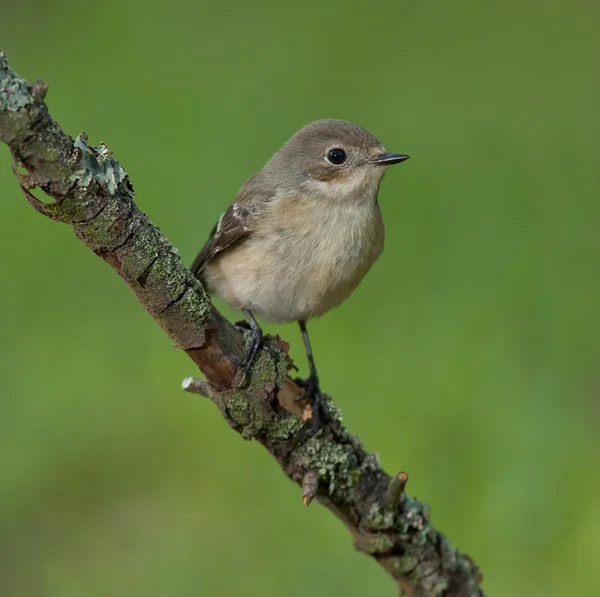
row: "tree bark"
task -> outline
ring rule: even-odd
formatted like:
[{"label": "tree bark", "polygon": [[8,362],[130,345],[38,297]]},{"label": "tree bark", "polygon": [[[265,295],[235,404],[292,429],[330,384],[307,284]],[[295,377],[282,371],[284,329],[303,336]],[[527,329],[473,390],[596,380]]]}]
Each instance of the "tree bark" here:
[{"label": "tree bark", "polygon": [[[239,365],[244,355],[245,337],[214,308],[199,282],[183,264],[176,249],[135,205],[133,188],[126,173],[104,144],[92,148],[83,133],[73,140],[51,117],[44,102],[47,87],[41,80],[30,85],[9,68],[4,52],[0,51],[0,140],[10,147],[15,175],[31,206],[49,218],[72,226],[78,239],[116,270],[136,296],[140,304],[207,377],[205,381],[192,378],[183,381],[184,390],[200,393],[213,401],[229,424],[246,439],[259,441],[279,463],[284,473],[301,487],[305,505],[315,499],[326,507],[348,527],[357,548],[371,556],[396,580],[401,593],[414,597],[483,597],[479,569],[469,557],[460,553],[429,521],[429,506],[407,496],[404,489],[408,478],[404,472],[391,477],[382,470],[376,454],[368,452],[357,437],[343,427],[339,408],[327,397],[327,411],[318,434],[296,444],[294,437],[312,411],[302,400],[303,388],[286,375],[292,364],[287,355],[289,346],[279,338],[267,337],[268,350],[262,349],[251,375],[240,385]],[[51,200],[39,201],[30,191],[39,186]]]}]

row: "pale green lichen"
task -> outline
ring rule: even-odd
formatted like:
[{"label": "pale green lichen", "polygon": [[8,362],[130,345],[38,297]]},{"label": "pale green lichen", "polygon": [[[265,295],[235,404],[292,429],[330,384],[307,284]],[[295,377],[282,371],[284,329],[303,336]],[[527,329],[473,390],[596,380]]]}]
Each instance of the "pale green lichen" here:
[{"label": "pale green lichen", "polygon": [[376,530],[390,530],[394,528],[394,523],[395,515],[393,511],[386,508],[377,502],[371,505],[371,507],[367,516],[366,525],[369,529]]},{"label": "pale green lichen", "polygon": [[[116,250],[120,260],[122,272],[127,279],[136,280],[144,286],[150,286],[154,280],[160,277],[160,285],[166,285],[169,291],[168,302],[181,295],[185,288],[183,273],[177,271],[176,264],[171,263],[171,256],[167,254],[159,254],[159,248],[155,234],[142,224],[135,223],[129,228],[134,230],[133,236],[126,245]],[[163,270],[171,272],[172,276],[168,278],[162,274]],[[170,284],[165,284],[168,280]]]},{"label": "pale green lichen", "polygon": [[438,533],[428,522],[426,517],[428,506],[404,496],[402,503],[402,510],[399,514],[394,508],[390,508],[377,502],[372,505],[366,518],[365,525],[372,530],[395,530],[399,532],[403,540],[418,545],[424,545],[428,542],[435,543],[438,537]]},{"label": "pale green lichen", "polygon": [[324,397],[325,405],[324,405],[328,413],[329,417],[328,418],[334,423],[342,424],[343,420],[342,412],[340,408],[329,396],[325,395]]},{"label": "pale green lichen", "polygon": [[[391,563],[395,577],[403,576],[410,580],[412,585],[422,586],[426,593],[432,597],[441,597],[449,586],[449,581],[440,574],[435,563],[425,560],[420,560],[413,556],[410,555],[394,558]],[[479,595],[479,593],[474,594]]]},{"label": "pale green lichen", "polygon": [[84,206],[77,202],[72,200],[66,200],[60,203],[45,203],[44,208],[45,212],[51,217],[55,218],[64,223],[70,223],[74,220],[80,219],[84,217]]},{"label": "pale green lichen", "polygon": [[[281,417],[270,408],[266,399],[273,391],[284,386],[288,370],[286,360],[280,346],[275,342],[271,342],[265,338],[269,343],[270,351],[261,351],[244,386],[243,390],[235,391],[228,393],[225,403],[229,416],[242,427],[240,432],[245,439],[250,439],[257,436],[263,436],[268,438],[285,440],[294,436],[302,427],[304,423],[301,419],[292,415]],[[250,340],[250,335],[245,340],[247,350]]]},{"label": "pale green lichen", "polygon": [[405,496],[403,503],[402,513],[397,522],[397,529],[417,544],[422,545],[426,543],[428,538],[434,541],[437,535],[435,530],[429,524],[427,520],[427,516],[429,509],[428,505]]},{"label": "pale green lichen", "polygon": [[97,183],[99,187],[106,191],[109,195],[114,196],[120,184],[127,180],[127,173],[113,156],[111,151],[102,143],[97,147],[90,147],[87,143],[87,137],[82,133],[75,139],[75,146],[81,150],[80,167],[71,174],[70,179],[75,182],[81,187],[88,188],[93,180]]},{"label": "pale green lichen", "polygon": [[290,415],[275,422],[269,429],[266,436],[271,439],[278,439],[285,440],[292,437],[302,429],[303,423],[300,418]]},{"label": "pale green lichen", "polygon": [[278,436],[286,433],[286,429],[293,429],[293,424],[289,422],[283,423],[276,414],[265,403],[265,396],[277,386],[283,382],[275,368],[272,357],[264,351],[254,364],[248,386],[242,390],[235,390],[228,393],[224,401],[225,406],[229,415],[241,428],[240,432],[244,439],[251,439],[259,435],[270,436],[274,433]]},{"label": "pale green lichen", "polygon": [[[113,246],[118,242],[119,235],[114,232],[113,228],[115,221],[115,216],[108,208],[99,215],[88,222],[80,224],[76,224],[81,231],[89,248],[93,250],[108,249]],[[57,207],[61,217],[65,221],[76,221],[80,218],[85,218],[87,205],[82,201],[68,199]]]},{"label": "pale green lichen", "polygon": [[224,404],[231,418],[243,428],[242,435],[244,438],[244,431],[250,428],[252,424],[252,410],[248,402],[243,397],[242,392],[236,390],[229,393],[224,400]]},{"label": "pale green lichen", "polygon": [[327,487],[329,495],[338,503],[353,501],[356,487],[360,474],[357,460],[351,445],[335,443],[325,440],[319,434],[307,440],[301,448],[301,453],[304,460],[304,469],[313,471],[318,474],[322,485]]},{"label": "pale green lichen", "polygon": [[389,552],[395,545],[393,540],[389,536],[382,535],[361,541],[360,546],[361,551],[371,554],[379,554]]},{"label": "pale green lichen", "polygon": [[[378,455],[374,453],[364,452],[359,440],[341,427],[337,432],[335,439],[331,437],[322,437],[319,433],[305,442],[300,448],[304,469],[315,472],[319,477],[320,485],[327,488],[329,494],[337,504],[352,503],[356,497],[356,493],[361,477],[365,474],[378,470],[380,466]],[[327,408],[332,420],[341,420],[341,413],[330,399],[326,398]]]},{"label": "pale green lichen", "polygon": [[360,467],[361,474],[369,472],[373,472],[381,469],[381,465],[378,453],[370,452],[366,452]]},{"label": "pale green lichen", "polygon": [[258,435],[262,434],[267,424],[266,420],[269,416],[265,413],[260,413],[253,403],[261,401],[248,401],[246,395],[241,391],[233,391],[228,396],[225,403],[230,417],[241,427],[240,432],[243,439],[250,440]]},{"label": "pale green lichen", "polygon": [[[164,286],[167,291],[166,299],[171,302],[181,296],[188,286],[188,272],[183,266],[179,257],[171,252],[160,256],[153,266],[147,278],[146,285],[149,286],[157,285]],[[140,258],[140,254],[144,256],[147,260],[144,267],[149,264],[156,254],[156,239],[151,237],[140,242],[138,249],[140,251],[127,251],[128,255],[125,257],[125,261],[132,270],[137,267],[137,275],[141,274],[144,268],[140,268],[136,260]],[[148,241],[147,245],[144,244]]]},{"label": "pale green lichen", "polygon": [[432,589],[432,593],[435,597],[443,595],[445,591],[449,586],[449,581],[445,579],[440,579],[433,585]]},{"label": "pale green lichen", "polygon": [[11,112],[17,112],[30,105],[35,101],[29,91],[29,87],[27,81],[14,73],[9,67],[4,52],[0,49],[0,111]]},{"label": "pale green lichen", "polygon": [[210,304],[206,295],[201,295],[199,292],[199,288],[193,287],[189,287],[182,298],[178,303],[179,311],[186,320],[196,322],[204,321],[210,313]]},{"label": "pale green lichen", "polygon": [[394,570],[395,575],[400,576],[408,576],[414,572],[418,565],[418,561],[414,556],[406,555],[401,557],[395,558],[391,563]]},{"label": "pale green lichen", "polygon": [[276,372],[275,366],[273,360],[265,351],[262,352],[253,365],[250,380],[250,394],[257,390],[260,392],[267,391],[271,391],[275,386],[273,379],[275,378]]}]

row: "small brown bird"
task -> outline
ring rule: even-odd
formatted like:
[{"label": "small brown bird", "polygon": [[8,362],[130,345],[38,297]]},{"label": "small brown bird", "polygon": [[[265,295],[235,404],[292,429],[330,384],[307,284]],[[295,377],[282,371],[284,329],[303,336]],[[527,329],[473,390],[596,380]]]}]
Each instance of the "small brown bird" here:
[{"label": "small brown bird", "polygon": [[358,125],[339,120],[323,119],[309,124],[294,134],[260,171],[249,178],[240,190],[235,200],[213,228],[208,241],[192,265],[192,270],[209,292],[221,298],[231,307],[242,310],[250,325],[252,337],[243,365],[246,375],[262,342],[262,331],[253,314],[269,322],[299,321],[311,373],[305,383],[306,396],[313,401],[313,427],[318,424],[318,411],[321,404],[319,382],[305,322],[337,306],[350,295],[382,252],[384,243],[384,227],[377,198],[379,186],[387,166],[405,161],[410,156],[387,152],[376,137]]}]

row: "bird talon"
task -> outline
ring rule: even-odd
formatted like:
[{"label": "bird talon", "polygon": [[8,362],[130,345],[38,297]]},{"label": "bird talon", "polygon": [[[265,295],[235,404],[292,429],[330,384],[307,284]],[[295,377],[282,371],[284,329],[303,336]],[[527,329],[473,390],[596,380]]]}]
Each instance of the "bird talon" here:
[{"label": "bird talon", "polygon": [[322,393],[320,392],[318,380],[315,376],[311,376],[305,380],[298,380],[301,385],[305,388],[305,393],[297,400],[308,400],[308,406],[311,410],[310,416],[305,419],[305,423],[301,429],[297,432],[292,442],[293,449],[316,434],[321,428],[322,422],[326,420],[329,414],[326,402]]},{"label": "bird talon", "polygon": [[[234,387],[240,387],[244,382],[251,370],[259,350],[263,347],[263,334],[262,330],[254,318],[251,312],[247,310],[243,310],[244,314],[248,320],[248,327],[241,325],[235,325],[236,329],[251,335],[250,342],[245,355],[239,366],[242,368],[234,378]],[[239,375],[239,381],[237,381]]]},{"label": "bird talon", "polygon": [[246,372],[242,370],[237,372],[232,381],[231,386],[233,389],[237,389],[241,387],[244,383],[246,379]]}]

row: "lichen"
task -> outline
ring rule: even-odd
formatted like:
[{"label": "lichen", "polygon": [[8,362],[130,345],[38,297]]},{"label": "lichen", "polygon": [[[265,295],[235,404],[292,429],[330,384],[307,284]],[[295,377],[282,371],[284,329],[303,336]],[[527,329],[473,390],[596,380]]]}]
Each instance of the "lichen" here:
[{"label": "lichen", "polygon": [[[167,292],[164,298],[169,302],[177,300],[185,291],[188,287],[188,272],[183,266],[180,258],[175,254],[170,252],[161,254],[152,267],[147,278],[146,285],[150,287],[159,285],[165,288]],[[161,247],[157,245],[156,238],[148,237],[135,241],[132,249],[127,252],[124,263],[131,271],[135,271],[134,277],[138,276],[143,270],[157,255],[157,248],[159,252]],[[144,267],[139,266],[141,259]]]},{"label": "lichen", "polygon": [[366,452],[360,467],[361,474],[376,471],[381,469],[381,465],[378,453],[372,452]]},{"label": "lichen", "polygon": [[429,511],[428,505],[412,499],[405,497],[403,504],[402,512],[397,522],[397,528],[403,534],[405,538],[419,545],[424,545],[427,541],[434,542],[437,538],[437,533],[433,527],[428,523],[427,518]]},{"label": "lichen", "polygon": [[443,595],[445,591],[449,586],[449,581],[442,578],[435,582],[432,588],[432,593],[435,597]]},{"label": "lichen", "polygon": [[332,423],[337,423],[341,425],[343,419],[342,412],[340,408],[329,396],[325,395],[324,398],[325,403],[324,405],[328,413],[330,419]]},{"label": "lichen", "polygon": [[70,224],[75,221],[85,220],[86,204],[76,199],[68,198],[60,203],[45,203],[44,208],[45,212],[51,217],[57,219],[62,222]]},{"label": "lichen", "polygon": [[266,436],[271,439],[278,439],[285,440],[290,438],[300,431],[303,425],[302,420],[295,416],[291,415],[274,422],[270,427]]},{"label": "lichen", "polygon": [[97,147],[90,147],[87,142],[87,137],[83,132],[75,139],[75,145],[81,152],[80,167],[71,174],[70,179],[75,182],[81,187],[88,188],[94,180],[100,188],[107,192],[111,197],[115,195],[120,184],[126,182],[127,178],[127,173],[113,156],[111,151],[102,143]]},{"label": "lichen", "polygon": [[258,410],[254,406],[254,401],[248,401],[245,393],[239,390],[234,390],[227,395],[224,402],[229,416],[239,425],[242,438],[246,440],[251,440],[262,432],[265,427],[265,419]]},{"label": "lichen", "polygon": [[[426,558],[422,559],[409,555],[395,558],[391,561],[393,572],[396,577],[403,576],[410,580],[412,585],[423,587],[424,593],[433,597],[441,597],[449,586],[449,581],[443,575],[437,566],[436,561]],[[473,593],[465,593],[465,595],[470,595]],[[476,595],[481,594],[477,591]]]},{"label": "lichen", "polygon": [[224,404],[231,418],[244,429],[250,428],[252,421],[252,412],[249,403],[244,398],[240,391],[233,391],[228,394],[224,400]]},{"label": "lichen", "polygon": [[376,501],[371,507],[367,516],[366,523],[367,527],[373,530],[389,530],[394,528],[394,521],[395,517],[393,511],[384,507]]},{"label": "lichen", "polygon": [[368,538],[360,542],[360,550],[370,554],[379,554],[389,552],[394,546],[394,541],[388,535],[379,535],[379,536]]},{"label": "lichen", "polygon": [[395,576],[407,576],[413,573],[417,567],[419,562],[415,557],[407,555],[393,559],[391,563],[394,570]]},{"label": "lichen", "polygon": [[189,287],[182,298],[178,303],[180,312],[187,321],[202,322],[207,318],[210,312],[210,304],[206,296],[203,296],[199,293],[197,288]]},{"label": "lichen", "polygon": [[[92,250],[109,249],[117,243],[120,236],[113,231],[113,227],[115,222],[115,215],[107,208],[101,214],[87,222],[77,225],[85,238],[86,243]],[[83,201],[66,199],[68,200],[57,206],[58,213],[63,221],[76,221],[80,218],[86,218],[88,205]]]},{"label": "lichen", "polygon": [[395,509],[377,502],[372,505],[365,521],[365,526],[373,530],[394,530],[400,533],[401,540],[416,545],[423,546],[427,543],[436,544],[439,538],[439,533],[428,522],[427,518],[429,511],[428,505],[404,496],[402,503],[402,508],[400,512]]},{"label": "lichen", "polygon": [[268,394],[278,386],[283,383],[275,367],[272,357],[264,350],[255,362],[248,380],[248,386],[241,390],[234,390],[228,393],[224,401],[225,406],[230,417],[241,427],[240,432],[245,440],[261,435],[268,437],[280,437],[284,439],[298,427],[294,422],[295,417],[288,417],[282,421],[271,408],[266,400]]},{"label": "lichen", "polygon": [[0,111],[13,112],[17,112],[30,105],[35,101],[29,91],[29,87],[27,81],[14,73],[9,67],[4,52],[0,49]]},{"label": "lichen", "polygon": [[327,487],[329,495],[333,498],[336,503],[345,503],[354,501],[354,495],[359,477],[358,463],[352,447],[347,444],[334,443],[323,438],[319,434],[307,440],[301,447],[301,454],[304,460],[304,466],[306,470],[311,470],[318,474],[322,485]]}]

